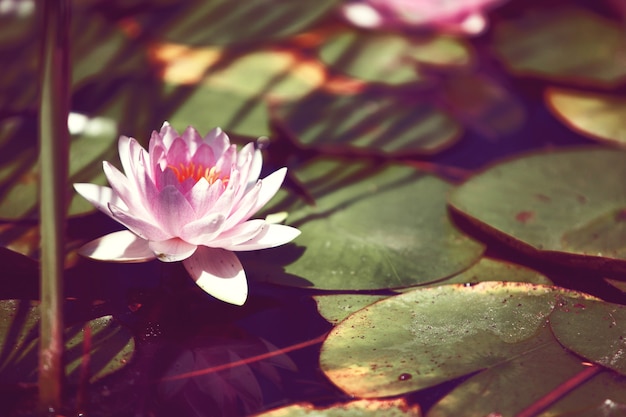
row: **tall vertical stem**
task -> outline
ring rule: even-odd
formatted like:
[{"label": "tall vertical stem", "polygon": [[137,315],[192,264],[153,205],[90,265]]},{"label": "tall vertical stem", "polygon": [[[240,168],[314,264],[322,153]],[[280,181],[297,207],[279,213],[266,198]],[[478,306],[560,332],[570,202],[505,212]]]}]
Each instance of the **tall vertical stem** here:
[{"label": "tall vertical stem", "polygon": [[41,71],[39,124],[40,156],[40,210],[41,232],[41,273],[40,278],[41,312],[39,363],[39,406],[43,413],[55,413],[61,406],[62,391],[64,374],[62,357],[64,344],[63,337],[63,280],[64,244],[69,136],[67,124],[69,108],[70,80],[69,47],[70,0],[45,0],[37,4],[43,5],[43,16],[44,26],[40,67]]}]

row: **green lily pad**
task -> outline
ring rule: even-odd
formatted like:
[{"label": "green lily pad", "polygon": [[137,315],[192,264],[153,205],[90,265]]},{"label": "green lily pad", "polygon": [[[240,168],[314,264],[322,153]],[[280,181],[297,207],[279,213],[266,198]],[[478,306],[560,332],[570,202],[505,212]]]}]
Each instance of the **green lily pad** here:
[{"label": "green lily pad", "polygon": [[177,4],[176,11],[165,13],[159,10],[143,19],[143,27],[149,31],[153,30],[156,37],[168,41],[193,45],[207,45],[259,42],[282,38],[298,33],[306,29],[330,11],[338,4],[338,0],[303,0],[296,2],[276,0],[255,1],[242,3],[225,0],[196,0]]},{"label": "green lily pad", "polygon": [[320,46],[319,53],[321,59],[333,68],[348,75],[368,81],[384,83],[394,85],[423,82],[426,78],[420,71],[420,65],[424,64],[447,67],[466,67],[472,62],[472,52],[469,46],[461,40],[455,38],[442,36],[430,36],[418,37],[389,33],[382,33],[358,31],[339,32],[330,37]]},{"label": "green lily pad", "polygon": [[[253,99],[249,101],[249,97],[222,89],[210,89],[198,88],[191,92],[175,111],[168,117],[168,121],[178,130],[183,129],[187,126],[193,126],[200,132],[206,132],[217,126],[228,131],[241,135],[258,137],[263,136],[268,136],[270,132],[268,126],[269,117],[264,102],[260,99]],[[213,109],[208,113],[206,109]]]},{"label": "green lily pad", "polygon": [[408,405],[404,399],[397,399],[393,400],[359,400],[353,401],[343,404],[337,404],[325,407],[317,407],[308,403],[303,403],[295,404],[270,411],[255,415],[255,417],[362,417],[374,417],[382,415],[393,417],[418,417],[422,415],[418,405]]},{"label": "green lily pad", "polygon": [[626,218],[622,213],[626,205],[626,189],[623,185],[626,177],[626,152],[588,147],[562,150],[555,152],[527,155],[494,166],[475,176],[452,192],[449,200],[452,207],[483,229],[509,244],[524,251],[558,262],[597,268],[602,271],[626,271],[626,228],[622,224]]},{"label": "green lily pad", "polygon": [[555,310],[550,319],[550,325],[556,337],[564,346],[590,361],[614,370],[622,375],[626,375],[626,359],[625,355],[626,343],[626,306],[592,300],[564,302]]},{"label": "green lily pad", "polygon": [[497,366],[534,351],[545,344],[543,329],[548,315],[563,296],[580,297],[584,295],[547,287],[521,283],[498,283],[490,282],[468,287],[460,285],[450,285],[412,291],[380,301],[353,314],[333,329],[322,346],[320,361],[321,369],[332,382],[348,394],[368,398],[397,395],[425,388],[479,371]]},{"label": "green lily pad", "polygon": [[[445,197],[451,186],[438,178],[421,173],[409,167],[388,164],[382,165],[331,158],[315,160],[296,170],[295,174],[316,200],[316,206],[308,206],[283,192],[266,211],[289,211],[287,223],[300,229],[302,233],[292,244],[270,250],[242,253],[241,259],[248,265],[246,269],[254,279],[299,286],[312,286],[322,289],[365,289],[398,288],[431,282],[450,276],[466,268],[479,258],[484,249],[482,245],[458,231],[450,221],[446,210]],[[277,269],[284,265],[284,273]]]},{"label": "green lily pad", "polygon": [[542,285],[551,285],[552,281],[544,275],[537,271],[525,266],[505,261],[486,257],[483,257],[476,263],[466,270],[445,280],[433,284],[445,285],[452,284],[474,283],[492,281],[521,282]]},{"label": "green lily pad", "polygon": [[228,56],[224,50],[215,48],[192,48],[170,45],[162,45],[154,50],[164,68],[162,78],[176,91],[171,96],[183,95],[184,99],[180,101],[168,117],[168,121],[176,128],[183,129],[191,125],[203,133],[219,125],[230,133],[256,137],[270,134],[267,101],[275,98],[298,100],[323,83],[324,75],[319,65],[300,60],[292,54],[283,51],[255,50],[233,57]]},{"label": "green lily pad", "polygon": [[[85,323],[71,326],[65,329],[65,371],[70,383],[78,383],[80,374],[85,340],[85,330],[88,325],[90,334],[89,377],[90,383],[98,380],[124,367],[133,354],[135,346],[131,332],[117,323],[111,316],[104,316]],[[0,385],[35,384],[37,380],[38,352],[39,341],[38,336],[40,315],[37,303],[23,300],[1,300],[0,305],[0,366]]]},{"label": "green lily pad", "polygon": [[[458,274],[440,281],[428,284],[425,286],[434,286],[463,283],[474,283],[492,281],[525,282],[534,284],[551,285],[551,281],[541,273],[520,265],[484,257],[468,269]],[[353,313],[377,301],[402,292],[412,291],[416,287],[411,287],[396,290],[390,294],[322,294],[313,296],[317,304],[318,312],[328,321],[333,324],[337,324]]]},{"label": "green lily pad", "polygon": [[514,74],[592,86],[611,87],[626,81],[626,67],[624,57],[626,53],[626,40],[623,29],[617,21],[607,19],[596,14],[573,6],[565,6],[556,8],[529,9],[519,16],[512,19],[500,21],[494,25],[494,52]]},{"label": "green lily pad", "polygon": [[626,146],[626,99],[602,94],[554,88],[550,88],[546,94],[546,98],[554,114],[572,129],[586,136],[614,145]]},{"label": "green lily pad", "polygon": [[591,369],[581,362],[580,358],[564,350],[550,333],[549,329],[545,327],[540,337],[545,341],[534,350],[530,350],[517,357],[479,373],[465,381],[444,397],[428,411],[427,417],[441,417],[456,416],[479,417],[496,414],[504,416],[514,416],[533,406],[547,394],[552,393],[563,384],[578,381],[575,389],[566,394],[563,398],[554,397],[555,402],[541,413],[532,415],[551,416],[561,416],[570,415],[594,417],[601,415],[618,416],[624,412],[614,414],[600,411],[608,411],[606,402],[608,398],[614,404],[626,402],[626,379],[607,371],[597,375],[597,369]]},{"label": "green lily pad", "polygon": [[401,95],[385,94],[369,91],[348,95],[339,95],[318,91],[301,100],[273,105],[274,118],[295,142],[304,147],[323,151],[328,153],[347,152],[378,155],[431,154],[444,150],[456,142],[461,133],[460,125],[450,116],[430,103],[411,99]]},{"label": "green lily pad", "polygon": [[353,313],[376,302],[394,295],[398,295],[398,291],[388,295],[372,294],[325,294],[312,296],[316,302],[319,314],[332,324],[336,325]]}]

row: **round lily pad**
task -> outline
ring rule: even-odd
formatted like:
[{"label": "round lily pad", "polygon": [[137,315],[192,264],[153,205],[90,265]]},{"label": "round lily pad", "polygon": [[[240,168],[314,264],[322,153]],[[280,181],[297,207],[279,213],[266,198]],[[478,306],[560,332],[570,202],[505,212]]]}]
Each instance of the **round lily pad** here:
[{"label": "round lily pad", "polygon": [[484,249],[482,245],[463,234],[449,221],[445,200],[450,185],[439,179],[405,166],[325,158],[315,160],[296,170],[296,175],[316,200],[315,206],[308,206],[285,193],[267,211],[289,211],[287,223],[300,229],[302,233],[292,244],[270,250],[242,253],[241,258],[253,279],[298,286],[312,286],[322,289],[366,289],[397,288],[426,283],[450,276],[468,267],[480,257]]},{"label": "round lily pad", "polygon": [[550,88],[546,93],[546,98],[553,112],[567,125],[574,130],[587,136],[613,145],[626,146],[626,98],[601,94],[555,88]]},{"label": "round lily pad", "polygon": [[509,69],[516,74],[593,86],[610,87],[626,81],[626,66],[623,59],[626,49],[626,39],[623,28],[619,22],[602,17],[590,11],[571,5],[558,7],[544,7],[540,9],[528,9],[522,14],[511,19],[500,21],[494,25],[494,51]]},{"label": "round lily pad", "polygon": [[564,346],[588,360],[614,370],[626,376],[626,306],[592,300],[584,301],[564,301],[554,312],[550,318],[550,325],[556,337]]},{"label": "round lily pad", "polygon": [[[93,382],[124,367],[134,352],[134,340],[130,331],[116,322],[111,316],[105,316],[87,322],[68,327],[65,331],[65,371],[70,383],[78,383],[84,354],[85,333],[89,331],[89,380]],[[0,358],[0,385],[35,384],[37,380],[39,338],[38,338],[40,314],[38,304],[27,300],[1,300],[0,305]]]},{"label": "round lily pad", "polygon": [[394,85],[421,82],[425,80],[419,68],[421,64],[457,67],[468,66],[472,60],[472,52],[469,46],[457,38],[441,36],[430,36],[418,37],[389,33],[383,33],[359,31],[339,32],[330,37],[320,46],[319,53],[321,59],[333,68],[348,75],[368,81],[384,83]]},{"label": "round lily pad", "polygon": [[304,147],[329,153],[344,152],[378,155],[432,154],[446,149],[456,142],[461,133],[461,126],[452,117],[429,102],[416,100],[402,95],[382,94],[371,90],[349,95],[340,95],[317,91],[301,100],[276,104],[272,108],[274,118],[296,143]]},{"label": "round lily pad", "polygon": [[[471,416],[482,417],[497,413],[503,416],[511,416],[518,415],[532,407],[537,407],[539,401],[543,401],[548,393],[552,394],[552,404],[542,403],[546,407],[540,415],[535,413],[531,415],[554,416],[575,415],[579,416],[620,415],[602,412],[610,408],[607,399],[614,404],[626,402],[626,379],[609,371],[599,372],[598,368],[582,363],[580,358],[564,350],[550,333],[549,329],[545,328],[541,336],[545,343],[517,357],[476,374],[461,384],[445,396],[429,410],[427,417]],[[570,384],[570,388],[562,398],[555,394],[555,390],[563,388],[564,384]]]},{"label": "round lily pad", "polygon": [[[484,257],[466,270],[449,278],[425,285],[430,286],[464,283],[475,284],[479,282],[494,281],[523,282],[546,285],[553,283],[541,273],[520,265]],[[409,287],[382,294],[322,294],[313,296],[317,304],[318,312],[332,324],[337,324],[356,311],[384,298],[396,295],[401,292],[412,291],[416,287]]]},{"label": "round lily pad", "polygon": [[493,258],[482,257],[479,261],[466,270],[458,274],[439,282],[431,284],[433,285],[460,284],[467,283],[474,284],[480,282],[495,281],[518,282],[523,282],[532,284],[551,285],[552,281],[544,275],[537,271],[521,265]]},{"label": "round lily pad", "polygon": [[[547,393],[585,368],[575,356],[567,353],[551,334],[549,328],[545,326],[538,337],[544,342],[537,345],[535,349],[524,352],[519,356],[490,367],[468,379],[439,401],[428,413],[428,417],[438,417],[458,415],[477,416],[485,416],[495,411],[503,415],[516,415]],[[517,395],[510,395],[513,391]]]},{"label": "round lily pad", "polygon": [[573,297],[583,297],[575,293],[565,293],[555,288],[522,283],[499,283],[489,282],[473,286],[451,285],[416,290],[382,300],[351,315],[331,331],[322,347],[320,362],[322,370],[330,380],[348,394],[367,398],[397,395],[431,386],[505,363],[535,350],[545,344],[544,329],[547,317],[564,294]]},{"label": "round lily pad", "polygon": [[325,407],[317,407],[308,403],[303,403],[295,404],[270,411],[255,415],[255,417],[370,417],[375,417],[383,414],[389,417],[420,417],[421,413],[418,405],[408,405],[404,399],[397,399],[393,400],[359,400],[353,401],[343,404],[337,404]]},{"label": "round lily pad", "polygon": [[475,176],[452,192],[449,201],[452,207],[487,232],[515,247],[535,255],[558,262],[587,266],[604,271],[626,271],[626,189],[623,182],[626,177],[626,152],[589,147],[582,147],[545,153],[531,154],[498,164]]}]

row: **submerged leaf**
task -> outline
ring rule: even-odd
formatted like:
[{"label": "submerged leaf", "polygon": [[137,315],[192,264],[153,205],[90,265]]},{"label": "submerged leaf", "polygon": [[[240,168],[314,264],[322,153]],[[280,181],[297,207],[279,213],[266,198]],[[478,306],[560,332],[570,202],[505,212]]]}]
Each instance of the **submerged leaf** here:
[{"label": "submerged leaf", "polygon": [[[88,322],[67,327],[65,331],[65,371],[70,382],[76,384],[79,379],[83,360],[88,359],[89,368],[88,375],[91,382],[98,380],[125,366],[133,354],[135,347],[134,340],[129,330],[121,326],[110,316],[104,316]],[[0,305],[0,313],[2,317],[0,321],[0,385],[33,384],[37,381],[37,373],[39,338],[38,338],[40,314],[38,303],[22,300],[1,300]],[[88,343],[89,351],[84,353],[84,343]]]},{"label": "submerged leaf", "polygon": [[443,150],[454,144],[461,133],[460,125],[449,115],[431,103],[399,95],[374,93],[370,91],[349,95],[340,95],[321,92],[316,92],[296,102],[284,102],[273,106],[274,116],[279,124],[290,134],[291,138],[304,147],[329,152],[348,152],[381,155],[432,154]]},{"label": "submerged leaf", "polygon": [[520,16],[494,24],[494,51],[509,69],[516,74],[545,78],[561,82],[568,81],[578,84],[606,87],[613,86],[626,81],[626,67],[624,59],[626,55],[626,38],[620,25],[615,21],[607,19],[584,9],[572,6],[564,6],[556,8],[528,9]]},{"label": "submerged leaf", "polygon": [[443,36],[435,36],[413,37],[401,34],[354,31],[336,33],[332,36],[320,47],[319,54],[322,60],[335,69],[354,77],[369,81],[378,82],[394,85],[427,81],[427,77],[421,74],[420,65],[426,64],[439,66],[464,67],[469,65],[472,60],[472,52],[468,44],[456,38]]},{"label": "submerged leaf", "polygon": [[155,32],[158,37],[171,41],[194,45],[246,43],[264,41],[286,37],[300,32],[325,15],[337,4],[339,0],[302,0],[295,2],[276,0],[268,0],[248,2],[233,2],[229,0],[195,0],[182,3],[178,2],[173,12],[164,13],[160,10],[146,16],[142,23],[146,30]]}]

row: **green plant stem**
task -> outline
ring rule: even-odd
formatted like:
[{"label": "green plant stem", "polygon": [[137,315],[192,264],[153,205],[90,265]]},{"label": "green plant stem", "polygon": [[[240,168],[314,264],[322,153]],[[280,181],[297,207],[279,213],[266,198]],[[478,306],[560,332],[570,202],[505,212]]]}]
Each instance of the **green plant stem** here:
[{"label": "green plant stem", "polygon": [[40,164],[41,271],[40,279],[41,309],[39,364],[39,405],[42,413],[56,414],[61,406],[64,371],[62,358],[64,345],[63,336],[63,283],[64,243],[69,136],[67,124],[69,108],[70,67],[69,62],[69,44],[70,4],[69,0],[47,0],[40,3],[43,7],[44,29],[42,43],[40,106],[39,118]]}]

